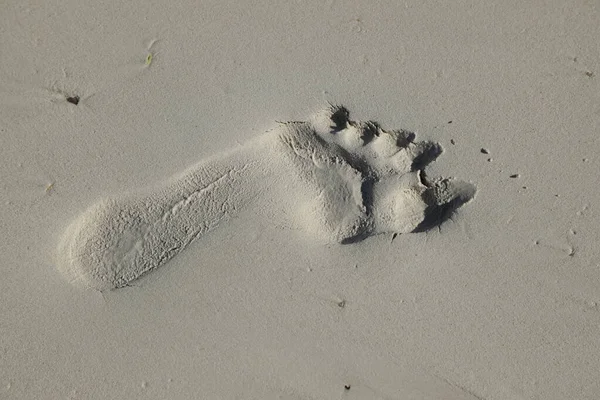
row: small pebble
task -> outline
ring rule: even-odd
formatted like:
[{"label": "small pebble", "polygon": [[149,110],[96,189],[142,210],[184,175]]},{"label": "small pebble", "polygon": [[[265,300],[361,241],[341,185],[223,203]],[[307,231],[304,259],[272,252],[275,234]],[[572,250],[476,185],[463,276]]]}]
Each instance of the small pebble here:
[{"label": "small pebble", "polygon": [[489,154],[489,151],[487,149],[483,148],[480,149],[481,153],[485,154]]}]

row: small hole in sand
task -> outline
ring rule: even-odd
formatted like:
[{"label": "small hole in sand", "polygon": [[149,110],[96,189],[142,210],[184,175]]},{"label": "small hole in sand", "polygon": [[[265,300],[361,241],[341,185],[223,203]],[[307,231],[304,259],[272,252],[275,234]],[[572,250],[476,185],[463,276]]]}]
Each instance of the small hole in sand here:
[{"label": "small hole in sand", "polygon": [[78,96],[69,96],[71,97],[67,97],[66,100],[68,102],[75,105],[79,105],[78,104],[80,100],[80,97]]}]

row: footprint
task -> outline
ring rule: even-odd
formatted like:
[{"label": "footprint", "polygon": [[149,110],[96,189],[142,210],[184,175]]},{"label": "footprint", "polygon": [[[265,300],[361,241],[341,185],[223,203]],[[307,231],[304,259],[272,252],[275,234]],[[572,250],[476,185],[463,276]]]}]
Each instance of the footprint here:
[{"label": "footprint", "polygon": [[323,241],[345,243],[351,243],[379,233],[405,233],[425,230],[442,222],[447,214],[473,198],[476,189],[472,184],[452,179],[429,180],[422,169],[442,153],[439,143],[415,142],[413,133],[402,130],[385,131],[375,122],[350,121],[348,109],[340,106],[331,106],[304,122],[283,123],[241,147],[203,161],[159,188],[99,201],[70,224],[61,240],[58,251],[60,269],[73,284],[101,290],[123,287],[143,274],[163,264],[198,238],[241,211],[250,207],[260,210],[261,216],[278,224],[287,224]]}]

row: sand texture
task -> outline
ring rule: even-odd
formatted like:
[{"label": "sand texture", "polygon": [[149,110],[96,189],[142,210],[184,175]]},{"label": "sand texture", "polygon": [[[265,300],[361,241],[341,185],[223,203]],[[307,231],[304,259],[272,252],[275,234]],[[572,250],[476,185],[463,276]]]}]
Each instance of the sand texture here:
[{"label": "sand texture", "polygon": [[163,264],[198,238],[208,233],[222,221],[230,218],[253,201],[260,209],[276,210],[270,217],[277,224],[290,224],[291,229],[305,228],[305,233],[328,243],[352,243],[372,235],[387,233],[397,234],[429,229],[443,222],[445,215],[472,199],[476,190],[474,185],[450,179],[428,180],[422,168],[441,153],[441,148],[437,143],[425,142],[413,143],[414,133],[403,131],[386,131],[373,122],[358,122],[349,120],[349,111],[341,106],[331,106],[313,117],[310,122],[289,122],[261,136],[233,152],[220,154],[200,163],[189,171],[160,188],[138,194],[103,200],[86,211],[67,228],[58,250],[62,270],[73,283],[100,290],[123,287],[147,272]]}]

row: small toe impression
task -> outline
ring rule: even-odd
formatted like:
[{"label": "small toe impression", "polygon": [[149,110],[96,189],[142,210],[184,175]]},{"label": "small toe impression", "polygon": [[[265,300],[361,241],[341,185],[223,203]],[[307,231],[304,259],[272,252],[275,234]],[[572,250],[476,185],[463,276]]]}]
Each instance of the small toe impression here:
[{"label": "small toe impression", "polygon": [[400,129],[398,130],[394,130],[389,132],[395,139],[396,137],[396,143],[395,143],[397,147],[402,148],[406,147],[410,144],[414,142],[416,135],[415,133],[410,131]]},{"label": "small toe impression", "polygon": [[318,112],[311,117],[309,121],[316,131],[322,135],[336,133],[342,131],[348,127],[349,123],[349,112],[346,107],[339,105],[330,105],[330,106]]},{"label": "small toe impression", "polygon": [[339,105],[332,105],[330,109],[330,117],[331,123],[330,128],[332,132],[340,131],[346,128],[348,124],[349,120],[349,112],[347,108],[343,106]]},{"label": "small toe impression", "polygon": [[476,187],[470,183],[453,179],[441,179],[431,183],[422,172],[421,177],[422,183],[428,187],[422,194],[423,201],[427,204],[423,221],[412,231],[415,232],[423,232],[440,225],[452,216],[456,210],[473,199],[476,193]]},{"label": "small toe impression", "polygon": [[382,132],[381,128],[378,123],[371,121],[367,121],[356,125],[360,133],[360,137],[365,145],[371,142],[374,138],[379,137]]},{"label": "small toe impression", "polygon": [[443,152],[443,148],[438,143],[425,141],[424,142],[420,142],[414,146],[411,150],[413,157],[411,168],[412,171],[417,171],[421,170],[440,156]]}]

